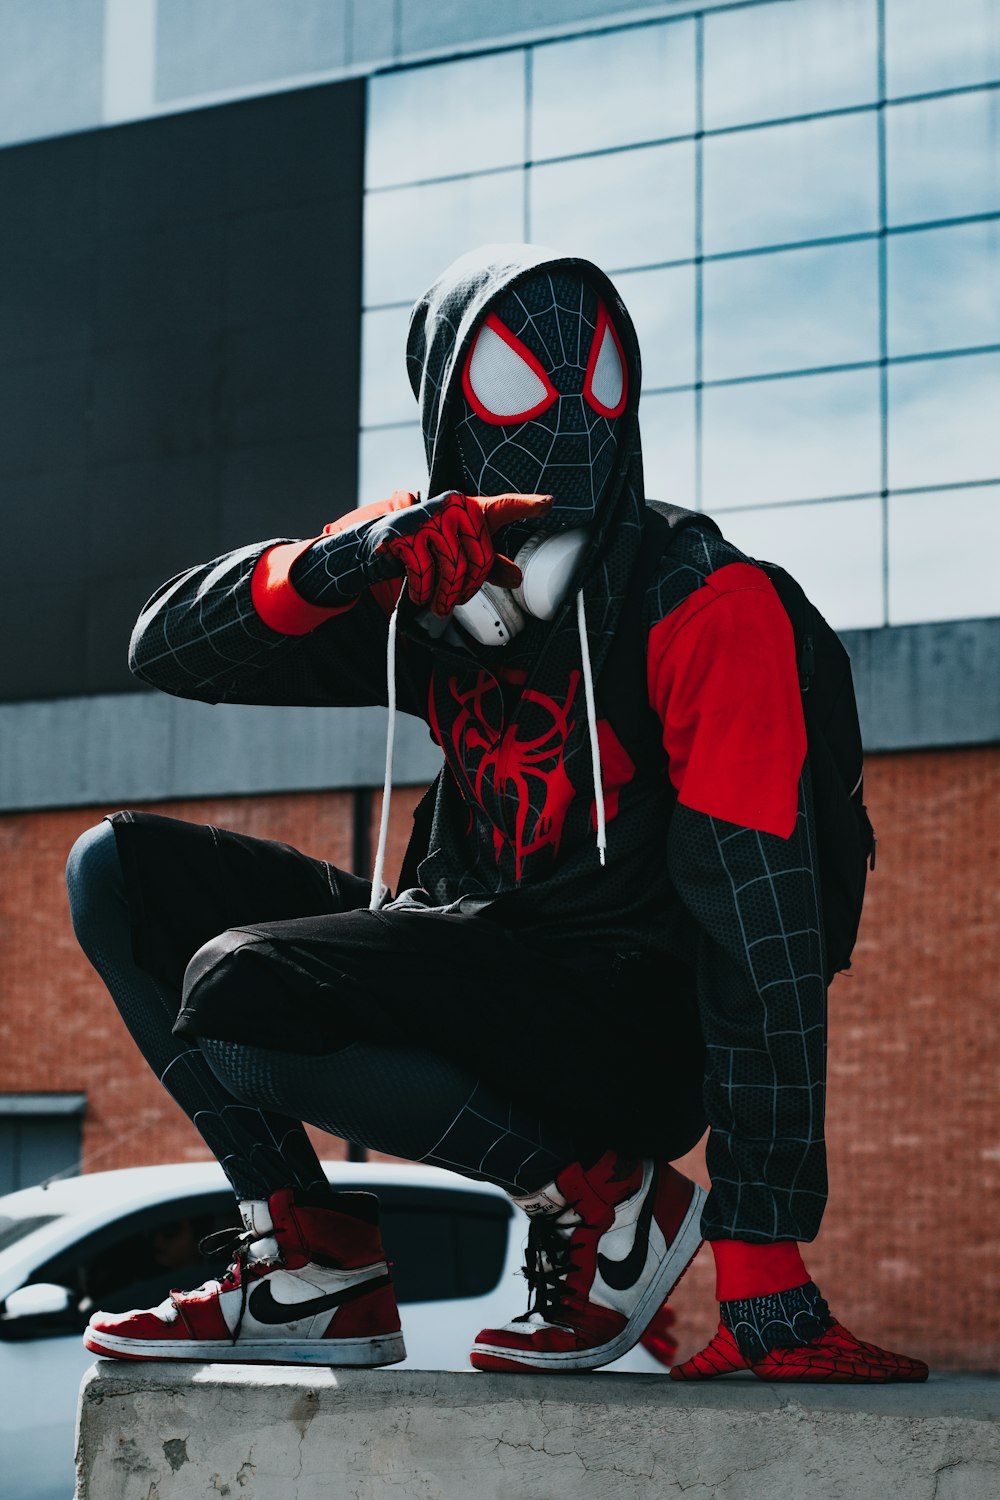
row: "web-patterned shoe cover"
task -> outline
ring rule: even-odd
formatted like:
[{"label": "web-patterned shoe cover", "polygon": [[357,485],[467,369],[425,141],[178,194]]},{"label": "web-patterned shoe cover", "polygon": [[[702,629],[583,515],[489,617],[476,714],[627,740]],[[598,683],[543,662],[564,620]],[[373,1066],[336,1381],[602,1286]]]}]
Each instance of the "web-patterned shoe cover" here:
[{"label": "web-patterned shoe cover", "polygon": [[861,1341],[834,1319],[832,1326],[817,1339],[804,1346],[774,1349],[762,1360],[751,1367],[758,1379],[770,1381],[786,1380],[813,1383],[876,1383],[926,1381],[929,1373],[927,1365],[921,1361]]},{"label": "web-patterned shoe cover", "polygon": [[731,1332],[720,1322],[717,1332],[703,1349],[680,1364],[672,1367],[670,1374],[672,1379],[687,1381],[708,1379],[748,1368]]},{"label": "web-patterned shoe cover", "polygon": [[769,1381],[790,1381],[802,1383],[860,1383],[917,1382],[927,1380],[929,1367],[921,1361],[887,1351],[859,1340],[834,1319],[831,1327],[810,1343],[796,1347],[775,1349],[752,1366],[746,1363],[731,1332],[722,1324],[704,1349],[671,1370],[671,1378],[684,1381],[706,1379],[750,1368],[758,1379]]}]

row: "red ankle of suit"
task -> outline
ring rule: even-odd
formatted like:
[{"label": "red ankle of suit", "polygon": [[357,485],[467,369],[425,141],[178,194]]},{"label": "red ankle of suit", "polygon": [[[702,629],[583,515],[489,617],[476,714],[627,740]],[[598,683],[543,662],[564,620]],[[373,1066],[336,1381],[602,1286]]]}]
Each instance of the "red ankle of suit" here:
[{"label": "red ankle of suit", "polygon": [[721,1302],[771,1295],[804,1285],[811,1279],[795,1241],[780,1241],[769,1243],[755,1243],[736,1240],[711,1241],[717,1272],[716,1298]]}]

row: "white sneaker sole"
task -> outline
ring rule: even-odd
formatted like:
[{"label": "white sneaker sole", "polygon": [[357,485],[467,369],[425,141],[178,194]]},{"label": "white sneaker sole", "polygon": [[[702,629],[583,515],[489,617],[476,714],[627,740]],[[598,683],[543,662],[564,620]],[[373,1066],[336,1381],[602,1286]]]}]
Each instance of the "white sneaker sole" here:
[{"label": "white sneaker sole", "polygon": [[401,1331],[373,1337],[350,1339],[315,1339],[299,1342],[287,1339],[223,1341],[165,1340],[146,1340],[122,1337],[96,1330],[88,1330],[82,1342],[89,1351],[105,1357],[139,1360],[167,1360],[206,1363],[224,1362],[366,1367],[397,1363],[407,1356]]},{"label": "white sneaker sole", "polygon": [[691,1203],[668,1253],[636,1305],[628,1322],[613,1340],[587,1350],[544,1352],[476,1342],[470,1354],[487,1355],[506,1362],[511,1368],[564,1371],[596,1368],[612,1362],[627,1353],[637,1343],[656,1312],[682,1278],[702,1243],[700,1225],[702,1210],[708,1195],[704,1188],[696,1184]]}]

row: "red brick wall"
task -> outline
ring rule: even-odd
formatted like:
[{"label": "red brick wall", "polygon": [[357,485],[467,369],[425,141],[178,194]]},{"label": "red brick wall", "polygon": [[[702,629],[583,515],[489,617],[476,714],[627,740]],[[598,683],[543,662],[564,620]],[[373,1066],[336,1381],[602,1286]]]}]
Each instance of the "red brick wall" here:
[{"label": "red brick wall", "polygon": [[[873,756],[868,761],[867,798],[880,842],[853,973],[836,979],[830,998],[830,1209],[806,1261],[840,1318],[862,1335],[926,1357],[939,1368],[996,1369],[1000,1364],[1000,1303],[996,1296],[1000,1258],[1000,1121],[997,1109],[996,975],[1000,970],[996,893],[1000,752],[974,750]],[[0,1030],[0,1091],[86,1091],[85,1163],[92,1168],[205,1156],[201,1141],[142,1066],[99,982],[75,947],[66,912],[61,871],[71,842],[105,810],[8,815],[0,819],[0,855],[6,875],[0,895],[0,959],[5,984]],[[282,840],[350,867],[351,796],[329,793],[173,803],[158,809]],[[714,1327],[712,1262],[707,1254],[698,1259],[676,1297],[681,1354],[689,1353]],[[418,789],[394,792],[386,875],[394,880]],[[323,1155],[338,1156],[343,1147],[322,1136]],[[703,1159],[695,1152],[688,1165],[704,1181]]]},{"label": "red brick wall", "polygon": [[[76,837],[113,807],[6,815],[0,818],[0,860],[5,875],[0,892],[0,972],[3,976],[3,1004],[0,1008],[0,1092],[86,1092],[88,1101],[84,1125],[85,1168],[91,1171],[144,1163],[211,1159],[195,1130],[145,1066],[98,977],[77,947],[69,919],[63,874],[67,855]],[[257,798],[250,797],[149,804],[150,809],[188,820],[235,827],[258,836],[276,838],[350,869],[353,825],[351,793],[309,793]],[[326,1157],[342,1157],[344,1145],[323,1136],[321,1150]]]}]

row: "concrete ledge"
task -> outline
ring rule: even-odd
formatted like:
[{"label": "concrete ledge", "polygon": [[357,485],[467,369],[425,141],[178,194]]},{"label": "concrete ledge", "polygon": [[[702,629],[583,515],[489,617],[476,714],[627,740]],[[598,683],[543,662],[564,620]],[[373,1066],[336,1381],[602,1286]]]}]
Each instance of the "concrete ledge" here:
[{"label": "concrete ledge", "polygon": [[585,1500],[650,1500],[683,1495],[688,1500],[984,1500],[1000,1494],[1000,1381],[974,1376],[936,1376],[923,1386],[780,1388],[741,1378],[684,1387],[657,1376],[510,1376],[452,1372],[315,1370],[219,1365],[152,1365],[100,1361],[86,1374],[81,1391],[76,1500],[172,1500],[224,1496],[237,1500]]}]

